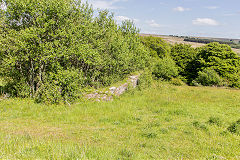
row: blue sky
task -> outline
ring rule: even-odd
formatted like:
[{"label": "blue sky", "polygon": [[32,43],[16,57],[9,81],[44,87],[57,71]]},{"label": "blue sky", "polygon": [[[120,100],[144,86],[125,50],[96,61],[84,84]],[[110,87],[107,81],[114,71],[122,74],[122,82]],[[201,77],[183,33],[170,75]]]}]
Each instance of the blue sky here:
[{"label": "blue sky", "polygon": [[141,33],[149,33],[165,35],[178,35],[210,37],[240,38],[240,0],[88,0],[89,3],[92,4],[95,9],[107,9],[114,13],[116,21],[120,24],[122,20],[129,19],[134,20],[135,24],[141,31]]}]

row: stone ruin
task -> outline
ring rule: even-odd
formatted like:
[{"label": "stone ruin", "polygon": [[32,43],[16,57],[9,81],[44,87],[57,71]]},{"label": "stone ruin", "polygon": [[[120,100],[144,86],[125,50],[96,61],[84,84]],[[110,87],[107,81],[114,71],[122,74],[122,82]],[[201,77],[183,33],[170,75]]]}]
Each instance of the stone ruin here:
[{"label": "stone ruin", "polygon": [[114,86],[110,88],[109,87],[109,91],[103,92],[95,92],[90,94],[86,94],[85,97],[86,99],[91,100],[91,99],[97,101],[109,101],[113,100],[114,95],[115,96],[119,96],[123,94],[123,93],[127,91],[130,86],[129,86],[130,84],[132,88],[136,88],[138,84],[139,75],[133,75],[135,76],[130,76],[127,81],[129,82],[127,83],[125,83],[121,85],[118,87],[114,87]]}]

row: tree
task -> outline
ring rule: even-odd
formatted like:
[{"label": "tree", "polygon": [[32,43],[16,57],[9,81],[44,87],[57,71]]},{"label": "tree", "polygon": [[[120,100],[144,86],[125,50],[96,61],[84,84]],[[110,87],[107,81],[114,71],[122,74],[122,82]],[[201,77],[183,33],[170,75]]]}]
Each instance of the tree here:
[{"label": "tree", "polygon": [[178,75],[178,70],[174,60],[173,60],[169,57],[165,57],[161,59],[159,59],[159,60],[154,67],[153,71],[153,75],[158,78],[162,78],[166,80],[170,80],[173,77],[177,77]]},{"label": "tree", "polygon": [[216,71],[217,71],[220,76],[227,77],[232,74],[237,73],[239,68],[240,63],[239,59],[240,60],[239,56],[234,52],[232,50],[230,46],[224,44],[220,44],[215,42],[209,44],[204,47],[202,47],[198,55],[197,59],[199,62],[201,66],[201,68],[206,68],[211,67]]},{"label": "tree", "polygon": [[171,49],[170,45],[165,41],[161,38],[160,37],[144,36],[146,37],[141,37],[141,39],[144,45],[148,47],[150,51],[150,55],[153,57],[157,57],[162,58],[170,55]]},{"label": "tree", "polygon": [[171,55],[172,59],[176,62],[176,64],[178,67],[179,74],[182,76],[187,77],[191,74],[191,68],[189,68],[189,63],[193,61],[195,58],[197,54],[197,51],[189,45],[183,44],[175,44],[171,49]]},{"label": "tree", "polygon": [[[122,79],[131,72],[144,68],[148,65],[148,55],[138,36],[138,31],[133,24],[124,22],[122,26],[118,26],[113,19],[113,15],[108,13],[108,11],[100,11],[98,16],[94,16],[93,9],[86,3],[76,0],[4,0],[7,8],[1,15],[0,37],[1,35],[0,46],[1,73],[8,81],[8,90],[16,96],[27,97],[31,96],[38,99],[46,99],[41,97],[49,95],[53,95],[53,101],[57,102],[59,98],[64,100],[71,99],[66,97],[76,97],[74,94],[81,91],[80,89],[87,86],[98,87],[102,85],[108,85],[118,80]],[[55,95],[59,95],[56,99]]]},{"label": "tree", "polygon": [[199,49],[199,53],[194,61],[195,64],[199,64],[198,65],[197,71],[196,69],[195,72],[202,71],[207,68],[210,68],[216,71],[221,77],[226,79],[230,84],[230,86],[238,86],[239,76],[240,58],[236,53],[232,51],[231,47],[225,44],[220,44],[216,42],[212,43],[207,44],[209,45],[204,46]]}]

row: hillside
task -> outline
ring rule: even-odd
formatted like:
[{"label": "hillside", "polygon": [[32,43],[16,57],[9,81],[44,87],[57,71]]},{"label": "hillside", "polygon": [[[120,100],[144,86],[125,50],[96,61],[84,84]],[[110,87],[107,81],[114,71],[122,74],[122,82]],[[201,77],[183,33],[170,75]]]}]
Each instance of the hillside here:
[{"label": "hillside", "polygon": [[0,157],[3,159],[197,159],[238,159],[240,138],[237,134],[229,132],[227,128],[234,122],[239,119],[240,90],[205,87],[174,86],[161,82],[157,82],[152,88],[144,91],[138,91],[129,93],[111,102],[83,102],[69,106],[56,105],[48,106],[41,104],[36,104],[29,100],[11,99],[1,101],[0,106],[1,111],[0,128]]},{"label": "hillside", "polygon": [[[164,35],[147,34],[146,34],[141,34],[141,36],[147,36],[160,37],[167,41],[168,43],[172,44],[179,43],[188,44],[195,48],[198,47],[204,46],[206,44],[200,43],[190,42],[184,41],[184,38],[183,37],[179,37]],[[227,39],[217,38],[207,37],[208,39],[219,40],[225,40]],[[240,49],[238,49],[232,48],[232,50],[239,54],[240,54]],[[205,37],[195,37],[198,38],[207,38]],[[233,39],[236,40],[238,39]]]}]

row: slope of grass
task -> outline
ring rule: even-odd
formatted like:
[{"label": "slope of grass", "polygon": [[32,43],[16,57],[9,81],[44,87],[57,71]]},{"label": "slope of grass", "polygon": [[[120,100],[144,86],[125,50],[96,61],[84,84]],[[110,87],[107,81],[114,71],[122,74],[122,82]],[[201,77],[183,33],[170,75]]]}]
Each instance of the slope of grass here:
[{"label": "slope of grass", "polygon": [[240,136],[227,131],[228,126],[240,118],[240,90],[203,87],[195,87],[183,86],[179,87],[161,83],[156,83],[153,88],[140,92],[128,93],[119,98],[111,102],[81,102],[70,107],[61,105],[46,106],[41,104],[34,104],[31,100],[11,99],[0,101],[0,159],[66,159],[183,159],[240,159]]}]

